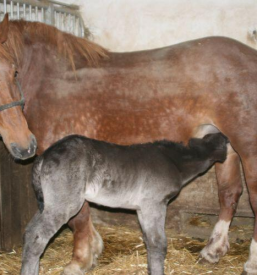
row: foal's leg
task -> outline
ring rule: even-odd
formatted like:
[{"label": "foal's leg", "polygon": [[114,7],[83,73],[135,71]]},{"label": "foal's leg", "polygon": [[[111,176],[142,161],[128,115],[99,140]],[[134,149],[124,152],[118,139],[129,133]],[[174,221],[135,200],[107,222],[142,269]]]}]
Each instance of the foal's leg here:
[{"label": "foal's leg", "polygon": [[163,204],[164,205],[150,203],[145,205],[139,210],[137,212],[140,224],[143,232],[144,240],[146,244],[147,249],[148,265],[148,270],[149,274],[156,275],[164,275],[164,262],[167,250],[167,244],[165,232],[165,226],[166,210],[167,206]]},{"label": "foal's leg", "polygon": [[229,248],[228,235],[229,226],[230,224],[237,206],[238,201],[242,192],[242,182],[240,172],[240,161],[239,157],[235,151],[230,147],[228,151],[228,155],[226,161],[222,164],[216,164],[216,174],[218,182],[218,190],[220,206],[220,212],[218,221],[215,226],[212,233],[208,243],[205,248],[201,252],[201,257],[205,259],[210,263],[214,263],[218,262],[221,256],[225,255]]},{"label": "foal's leg", "polygon": [[90,213],[90,209],[88,203],[89,202],[85,202],[83,206],[78,215],[71,219],[68,223],[72,230],[74,235],[74,244],[73,257],[71,261],[65,268],[62,275],[73,275],[76,271],[76,274],[84,274],[84,270],[85,271],[89,270],[92,266],[96,264],[96,260],[101,253],[103,249],[103,243],[102,239],[99,234],[95,229],[92,223]]},{"label": "foal's leg", "polygon": [[26,228],[24,238],[24,242],[22,260],[22,264],[21,275],[39,275],[39,259],[51,237],[52,237],[63,224],[67,222],[67,214],[59,214],[53,211],[44,211],[42,214],[38,211],[32,219]]}]

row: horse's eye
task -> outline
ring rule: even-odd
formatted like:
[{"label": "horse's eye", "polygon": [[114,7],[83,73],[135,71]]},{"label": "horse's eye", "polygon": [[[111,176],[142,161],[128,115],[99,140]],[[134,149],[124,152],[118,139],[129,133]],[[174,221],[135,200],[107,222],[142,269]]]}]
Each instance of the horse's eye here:
[{"label": "horse's eye", "polygon": [[14,76],[15,77],[17,77],[18,73],[18,71],[15,71]]}]

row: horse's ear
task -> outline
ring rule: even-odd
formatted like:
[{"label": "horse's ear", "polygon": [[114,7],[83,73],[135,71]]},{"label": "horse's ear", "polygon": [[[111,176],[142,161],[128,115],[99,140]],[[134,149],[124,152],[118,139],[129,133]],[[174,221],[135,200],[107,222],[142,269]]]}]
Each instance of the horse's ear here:
[{"label": "horse's ear", "polygon": [[1,44],[5,42],[6,42],[7,38],[8,38],[9,24],[8,13],[6,13],[3,20],[0,24],[0,42]]}]

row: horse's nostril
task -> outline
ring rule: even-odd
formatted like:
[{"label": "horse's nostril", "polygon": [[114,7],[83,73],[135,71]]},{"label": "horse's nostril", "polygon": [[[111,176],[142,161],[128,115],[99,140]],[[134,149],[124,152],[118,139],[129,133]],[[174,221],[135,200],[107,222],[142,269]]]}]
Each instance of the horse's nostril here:
[{"label": "horse's nostril", "polygon": [[12,145],[11,143],[11,149],[13,153],[14,156],[20,158],[22,157],[21,151],[14,142]]}]

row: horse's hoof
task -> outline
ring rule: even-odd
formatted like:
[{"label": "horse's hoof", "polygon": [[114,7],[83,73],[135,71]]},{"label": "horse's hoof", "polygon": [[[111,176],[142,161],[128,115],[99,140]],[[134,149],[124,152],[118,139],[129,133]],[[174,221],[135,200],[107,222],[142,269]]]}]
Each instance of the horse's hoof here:
[{"label": "horse's hoof", "polygon": [[245,271],[244,271],[240,274],[243,275],[247,275],[249,274]]}]

